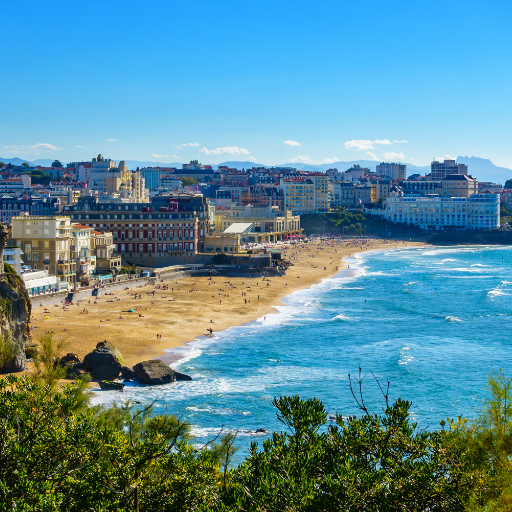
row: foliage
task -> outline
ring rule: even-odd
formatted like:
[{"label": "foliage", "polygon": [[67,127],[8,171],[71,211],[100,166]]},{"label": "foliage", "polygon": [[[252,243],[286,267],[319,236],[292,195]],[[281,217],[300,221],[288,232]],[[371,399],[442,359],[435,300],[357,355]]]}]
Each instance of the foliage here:
[{"label": "foliage", "polygon": [[55,167],[62,168],[63,166],[63,164],[57,159],[52,162],[51,167]]},{"label": "foliage", "polygon": [[20,165],[25,168],[27,168],[31,166],[26,162],[24,162]]},{"label": "foliage", "polygon": [[60,393],[28,377],[20,378],[10,376],[0,382],[0,510],[63,510],[67,511],[112,510],[201,510],[217,501],[218,463],[208,450],[199,452],[182,439],[183,423],[160,416],[146,417],[142,411],[133,413],[128,430],[114,426],[104,418],[100,420],[93,409],[78,414],[74,409],[77,399],[77,384],[69,384]]},{"label": "foliage", "polygon": [[234,472],[231,500],[238,510],[312,511],[343,510],[370,510],[374,511],[423,510],[439,511],[461,510],[466,490],[462,485],[456,459],[446,447],[444,432],[417,431],[417,425],[410,420],[409,411],[412,403],[398,399],[393,405],[386,405],[381,416],[368,412],[361,394],[360,405],[364,413],[361,417],[350,416],[346,419],[338,414],[334,423],[325,428],[327,414],[321,401],[315,399],[301,400],[297,396],[274,399],[279,418],[287,428],[287,432],[276,433],[263,444],[263,450],[259,451],[256,444],[252,445],[250,455]]},{"label": "foliage", "polygon": [[41,170],[35,170],[30,173],[31,179],[32,184],[35,184],[48,185],[52,179],[50,175],[45,172]]},{"label": "foliage", "polygon": [[0,370],[9,362],[13,360],[16,354],[17,350],[17,344],[8,336],[0,335]]},{"label": "foliage", "polygon": [[462,419],[443,421],[439,430],[419,430],[410,417],[411,402],[400,399],[390,405],[388,388],[382,389],[383,405],[380,413],[373,412],[365,401],[362,389],[363,377],[350,381],[350,389],[361,413],[357,416],[337,416],[329,425],[325,407],[320,400],[288,396],[275,397],[273,402],[284,431],[274,433],[260,447],[253,442],[248,458],[236,467],[229,468],[235,449],[236,433],[231,433],[202,447],[191,446],[188,426],[173,415],[155,415],[154,403],[142,408],[127,402],[108,408],[101,406],[85,408],[83,385],[78,380],[61,388],[47,370],[59,348],[50,336],[42,341],[41,377],[7,377],[0,380],[0,509],[28,511],[133,511],[322,511],[341,510],[438,512],[460,510],[487,512],[512,510],[512,407],[511,403],[512,381],[501,372],[493,372],[489,379],[489,396],[483,401],[480,415],[473,423]]},{"label": "foliage", "polygon": [[[336,210],[328,213],[309,214],[301,215],[301,226],[307,235],[328,233],[333,234],[341,234],[356,235],[368,233],[381,233],[386,231],[386,220],[379,217],[375,217],[362,211],[349,211],[337,206]],[[404,223],[397,223],[387,222],[387,229],[395,231],[400,230],[421,230],[416,226],[411,226]]]},{"label": "foliage", "polygon": [[213,264],[220,265],[225,264],[227,260],[227,254],[223,253],[218,253],[220,254],[215,254],[212,261],[213,261]]},{"label": "foliage", "polygon": [[182,185],[183,187],[197,184],[197,180],[196,179],[192,177],[187,177],[185,176],[181,178]]},{"label": "foliage", "polygon": [[463,455],[462,461],[467,479],[473,482],[473,491],[467,509],[474,511],[512,511],[512,379],[506,377],[501,370],[497,372],[493,371],[489,377],[487,386],[488,396],[483,400],[480,414],[474,422],[468,422],[461,418],[456,422],[448,422],[453,432],[452,441]]}]

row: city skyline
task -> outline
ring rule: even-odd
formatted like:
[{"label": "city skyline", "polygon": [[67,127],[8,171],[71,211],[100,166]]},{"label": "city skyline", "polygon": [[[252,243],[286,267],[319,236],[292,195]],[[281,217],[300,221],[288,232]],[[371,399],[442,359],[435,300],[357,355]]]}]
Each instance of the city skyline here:
[{"label": "city skyline", "polygon": [[194,159],[214,164],[234,160],[266,164],[317,164],[355,160],[398,161],[425,167],[433,160],[466,155],[491,159],[498,166],[512,167],[508,119],[512,110],[507,89],[510,78],[510,35],[506,25],[512,6],[501,0],[483,6],[478,2],[434,2],[428,12],[402,1],[385,6],[373,1],[362,6],[331,3],[313,6],[305,2],[260,2],[256,5],[223,2],[219,4],[199,1],[182,4],[155,2],[151,10],[138,10],[135,2],[102,4],[92,1],[87,7],[57,3],[43,4],[31,2],[3,6],[5,20],[22,20],[26,37],[20,37],[14,22],[2,28],[4,77],[0,84],[2,101],[0,121],[0,158],[87,160],[100,152],[116,160],[184,162]]}]

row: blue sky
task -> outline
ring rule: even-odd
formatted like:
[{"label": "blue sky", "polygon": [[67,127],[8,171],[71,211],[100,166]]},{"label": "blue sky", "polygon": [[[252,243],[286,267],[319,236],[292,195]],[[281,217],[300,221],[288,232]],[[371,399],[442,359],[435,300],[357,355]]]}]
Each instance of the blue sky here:
[{"label": "blue sky", "polygon": [[209,164],[227,160],[251,160],[266,164],[293,162],[321,163],[336,160],[376,159],[398,160],[426,166],[434,157],[465,155],[491,158],[495,164],[512,167],[511,123],[512,33],[512,2],[499,0],[432,1],[246,1],[58,1],[2,2],[0,37],[0,156],[6,158],[87,160],[101,151],[108,158],[174,162],[196,158]]}]

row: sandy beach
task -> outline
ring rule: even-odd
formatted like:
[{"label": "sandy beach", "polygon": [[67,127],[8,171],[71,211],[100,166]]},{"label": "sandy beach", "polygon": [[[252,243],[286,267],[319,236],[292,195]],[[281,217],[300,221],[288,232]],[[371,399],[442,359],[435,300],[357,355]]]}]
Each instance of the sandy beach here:
[{"label": "sandy beach", "polygon": [[65,351],[76,353],[81,358],[93,349],[99,341],[110,340],[121,352],[128,367],[143,360],[165,356],[163,349],[174,348],[208,333],[209,328],[215,332],[246,323],[275,312],[274,306],[282,304],[280,299],[296,290],[307,288],[347,267],[343,259],[363,251],[426,245],[422,242],[386,241],[375,239],[363,240],[347,240],[340,241],[324,241],[306,244],[288,245],[283,253],[292,264],[284,277],[262,278],[199,277],[185,278],[179,281],[169,282],[159,280],[153,285],[148,284],[77,302],[67,307],[57,306],[34,308],[31,320],[31,333],[34,340],[49,331],[66,340]]}]

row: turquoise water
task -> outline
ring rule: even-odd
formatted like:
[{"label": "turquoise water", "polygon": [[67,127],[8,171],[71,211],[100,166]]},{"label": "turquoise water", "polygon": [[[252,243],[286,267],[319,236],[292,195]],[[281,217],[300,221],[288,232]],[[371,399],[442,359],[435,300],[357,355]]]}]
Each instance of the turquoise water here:
[{"label": "turquoise water", "polygon": [[[512,247],[458,247],[407,249],[363,254],[349,260],[350,269],[309,289],[296,292],[287,297],[277,313],[243,326],[229,329],[210,338],[201,339],[177,350],[186,357],[172,367],[193,376],[194,381],[154,387],[128,385],[122,398],[148,402],[157,397],[156,411],[181,415],[190,425],[198,443],[206,442],[221,430],[238,430],[239,459],[244,457],[251,442],[264,439],[266,435],[254,433],[255,429],[282,430],[271,403],[274,395],[293,394],[322,399],[331,415],[358,413],[348,385],[348,374],[356,375],[360,365],[366,375],[364,389],[367,402],[378,412],[383,405],[379,389],[371,377],[370,370],[383,382],[390,380],[390,399],[402,398],[412,401],[413,416],[421,427],[436,428],[443,417],[475,416],[490,370],[501,368],[512,377],[511,344],[509,337],[512,325]],[[97,392],[94,401],[109,403],[121,397],[111,392]]]}]

